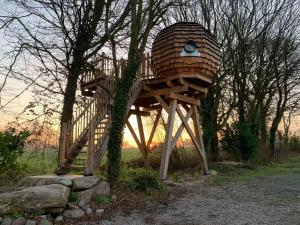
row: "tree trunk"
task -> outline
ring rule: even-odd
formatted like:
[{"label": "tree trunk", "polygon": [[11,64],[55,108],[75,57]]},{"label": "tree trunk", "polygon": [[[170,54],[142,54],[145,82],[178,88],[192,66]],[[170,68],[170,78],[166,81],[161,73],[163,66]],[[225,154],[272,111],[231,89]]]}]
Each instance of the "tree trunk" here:
[{"label": "tree trunk", "polygon": [[112,111],[112,121],[111,126],[109,131],[108,152],[108,179],[110,183],[114,184],[119,176],[120,168],[121,148],[123,137],[123,131],[125,123],[130,88],[132,87],[134,80],[140,64],[140,60],[135,57],[137,54],[134,50],[129,53],[127,64],[123,78],[117,83],[116,90],[116,96],[114,100],[114,103]]}]

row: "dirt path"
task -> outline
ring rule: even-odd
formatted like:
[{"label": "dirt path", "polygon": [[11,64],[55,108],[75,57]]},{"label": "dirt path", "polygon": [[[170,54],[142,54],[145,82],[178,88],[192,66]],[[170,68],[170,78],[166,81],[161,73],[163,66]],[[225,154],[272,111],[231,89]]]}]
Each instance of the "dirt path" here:
[{"label": "dirt path", "polygon": [[171,200],[167,205],[148,202],[144,209],[135,211],[127,215],[119,211],[112,219],[99,222],[81,223],[81,225],[145,225],[205,225],[300,225],[300,175],[284,175],[282,176],[273,176],[256,179],[245,182],[233,183],[220,186],[207,186],[205,182],[197,181],[188,185],[186,189],[189,190],[184,196]]}]

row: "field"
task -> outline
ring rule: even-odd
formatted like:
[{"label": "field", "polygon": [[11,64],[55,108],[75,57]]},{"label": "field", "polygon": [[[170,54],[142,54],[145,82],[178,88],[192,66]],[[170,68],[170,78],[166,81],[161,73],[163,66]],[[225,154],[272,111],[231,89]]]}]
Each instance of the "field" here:
[{"label": "field", "polygon": [[[236,166],[224,165],[217,163],[209,163],[209,169],[217,171],[218,175],[211,179],[211,183],[218,184],[225,182],[239,180],[244,180],[253,177],[281,174],[295,173],[300,174],[300,159],[299,155],[295,155],[286,161],[281,163],[260,165],[250,165]],[[19,169],[8,171],[0,175],[0,186],[9,186],[14,184],[19,181],[22,177],[30,175],[53,174],[57,164],[57,151],[53,150],[47,150],[43,151],[27,151],[18,159]],[[198,177],[200,169],[196,154],[190,147],[185,149],[180,149],[172,153],[172,157],[170,159],[169,174],[171,179],[175,181],[180,181],[187,177]],[[143,168],[143,160],[140,151],[136,148],[131,148],[122,150],[122,173],[129,168]],[[157,153],[151,153],[149,156],[150,163],[154,171],[159,172],[160,154],[158,151]],[[107,160],[105,156],[104,158],[99,171],[97,171],[97,175],[103,176],[106,172]],[[82,171],[74,171],[71,173],[82,173]]]}]

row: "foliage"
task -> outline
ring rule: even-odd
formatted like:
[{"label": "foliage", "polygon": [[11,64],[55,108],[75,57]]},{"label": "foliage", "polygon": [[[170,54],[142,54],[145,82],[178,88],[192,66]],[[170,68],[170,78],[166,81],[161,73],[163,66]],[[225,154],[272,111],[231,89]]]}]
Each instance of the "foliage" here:
[{"label": "foliage", "polygon": [[79,202],[79,198],[78,193],[71,191],[69,195],[69,199],[68,197],[69,202],[78,203]]},{"label": "foliage", "polygon": [[246,160],[245,161],[252,159],[256,155],[257,143],[256,137],[252,129],[252,124],[250,123],[245,122],[243,123],[240,122],[238,125],[238,132],[239,130],[238,137],[238,146],[242,160]]},{"label": "foliage", "polygon": [[222,141],[221,141],[223,149],[231,154],[238,160],[242,160],[247,161],[255,157],[256,153],[257,145],[257,141],[255,136],[253,133],[252,128],[252,124],[247,122],[242,123],[240,122],[241,123],[236,123],[231,126],[227,124],[225,130],[224,128],[223,135],[224,135]]},{"label": "foliage", "polygon": [[103,194],[101,195],[97,195],[94,199],[94,200],[97,204],[106,205],[111,203],[112,201],[112,200],[111,196],[107,195],[103,195]]},{"label": "foliage", "polygon": [[289,140],[289,150],[293,151],[297,151],[300,152],[300,137],[295,135],[294,135],[290,137]]},{"label": "foliage", "polygon": [[165,188],[159,177],[158,173],[155,171],[147,170],[143,168],[123,168],[121,171],[120,180],[120,184],[130,189],[131,190],[135,190],[143,192],[147,194],[150,194],[156,191],[162,192],[166,189]]},{"label": "foliage", "polygon": [[14,168],[17,166],[17,158],[23,154],[24,150],[24,145],[26,141],[26,139],[30,136],[29,132],[25,130],[17,132],[15,128],[8,128],[7,130],[0,132],[0,167],[1,169]]},{"label": "foliage", "polygon": [[231,126],[228,124],[227,123],[225,127],[223,130],[223,137],[221,141],[222,147],[223,150],[229,153],[237,159],[237,160],[240,159],[239,149],[238,148],[238,144],[237,146],[238,140],[237,129],[235,125]]}]

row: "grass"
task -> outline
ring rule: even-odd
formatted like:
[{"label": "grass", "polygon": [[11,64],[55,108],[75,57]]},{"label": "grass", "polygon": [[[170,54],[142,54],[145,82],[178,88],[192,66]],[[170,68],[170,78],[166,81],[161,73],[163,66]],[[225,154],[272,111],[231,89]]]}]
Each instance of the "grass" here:
[{"label": "grass", "polygon": [[[225,182],[240,180],[245,180],[256,177],[292,173],[300,174],[300,156],[296,156],[284,162],[266,165],[246,166],[231,166],[214,163],[209,164],[209,168],[217,171],[219,175],[210,177],[209,182],[213,184],[221,184]],[[21,166],[20,170],[7,171],[5,174],[0,174],[0,185],[7,186],[12,185],[23,177],[29,175],[37,175],[53,173],[57,165],[57,151],[53,150],[45,150],[43,155],[43,151],[27,151],[17,160]],[[176,158],[176,154],[172,154],[170,161],[169,174],[172,180],[178,182],[182,182],[185,175],[188,174],[198,174],[194,176],[199,177],[199,164],[195,152],[188,148],[183,150],[181,149],[177,150],[179,153]],[[143,162],[141,154],[138,148],[131,148],[122,150],[122,163],[121,180],[125,181],[130,178],[136,177],[142,173]],[[154,172],[158,173],[159,169],[160,157],[159,151],[154,153],[150,154],[150,161],[154,169]],[[99,175],[103,176],[104,173],[105,175],[107,160],[105,156],[102,163],[102,168]],[[135,181],[131,180],[127,180],[130,184]],[[82,173],[82,171],[75,171],[78,173]]]},{"label": "grass", "polygon": [[277,175],[294,174],[300,174],[300,157],[299,155],[282,162],[265,165],[255,165],[235,166],[235,167],[227,165],[223,165],[215,163],[209,166],[210,168],[216,170],[219,175],[213,176],[209,179],[209,183],[219,185],[229,182],[236,181],[242,181],[260,177],[267,176]]},{"label": "grass", "polygon": [[31,175],[37,175],[53,173],[57,165],[57,151],[53,150],[45,150],[43,154],[43,151],[25,151],[23,155],[17,160],[21,165],[25,165],[26,167],[26,173],[30,174]]},{"label": "grass", "polygon": [[107,205],[111,203],[112,201],[112,200],[111,196],[107,195],[99,195],[95,197],[94,200],[97,204],[103,205]]}]

